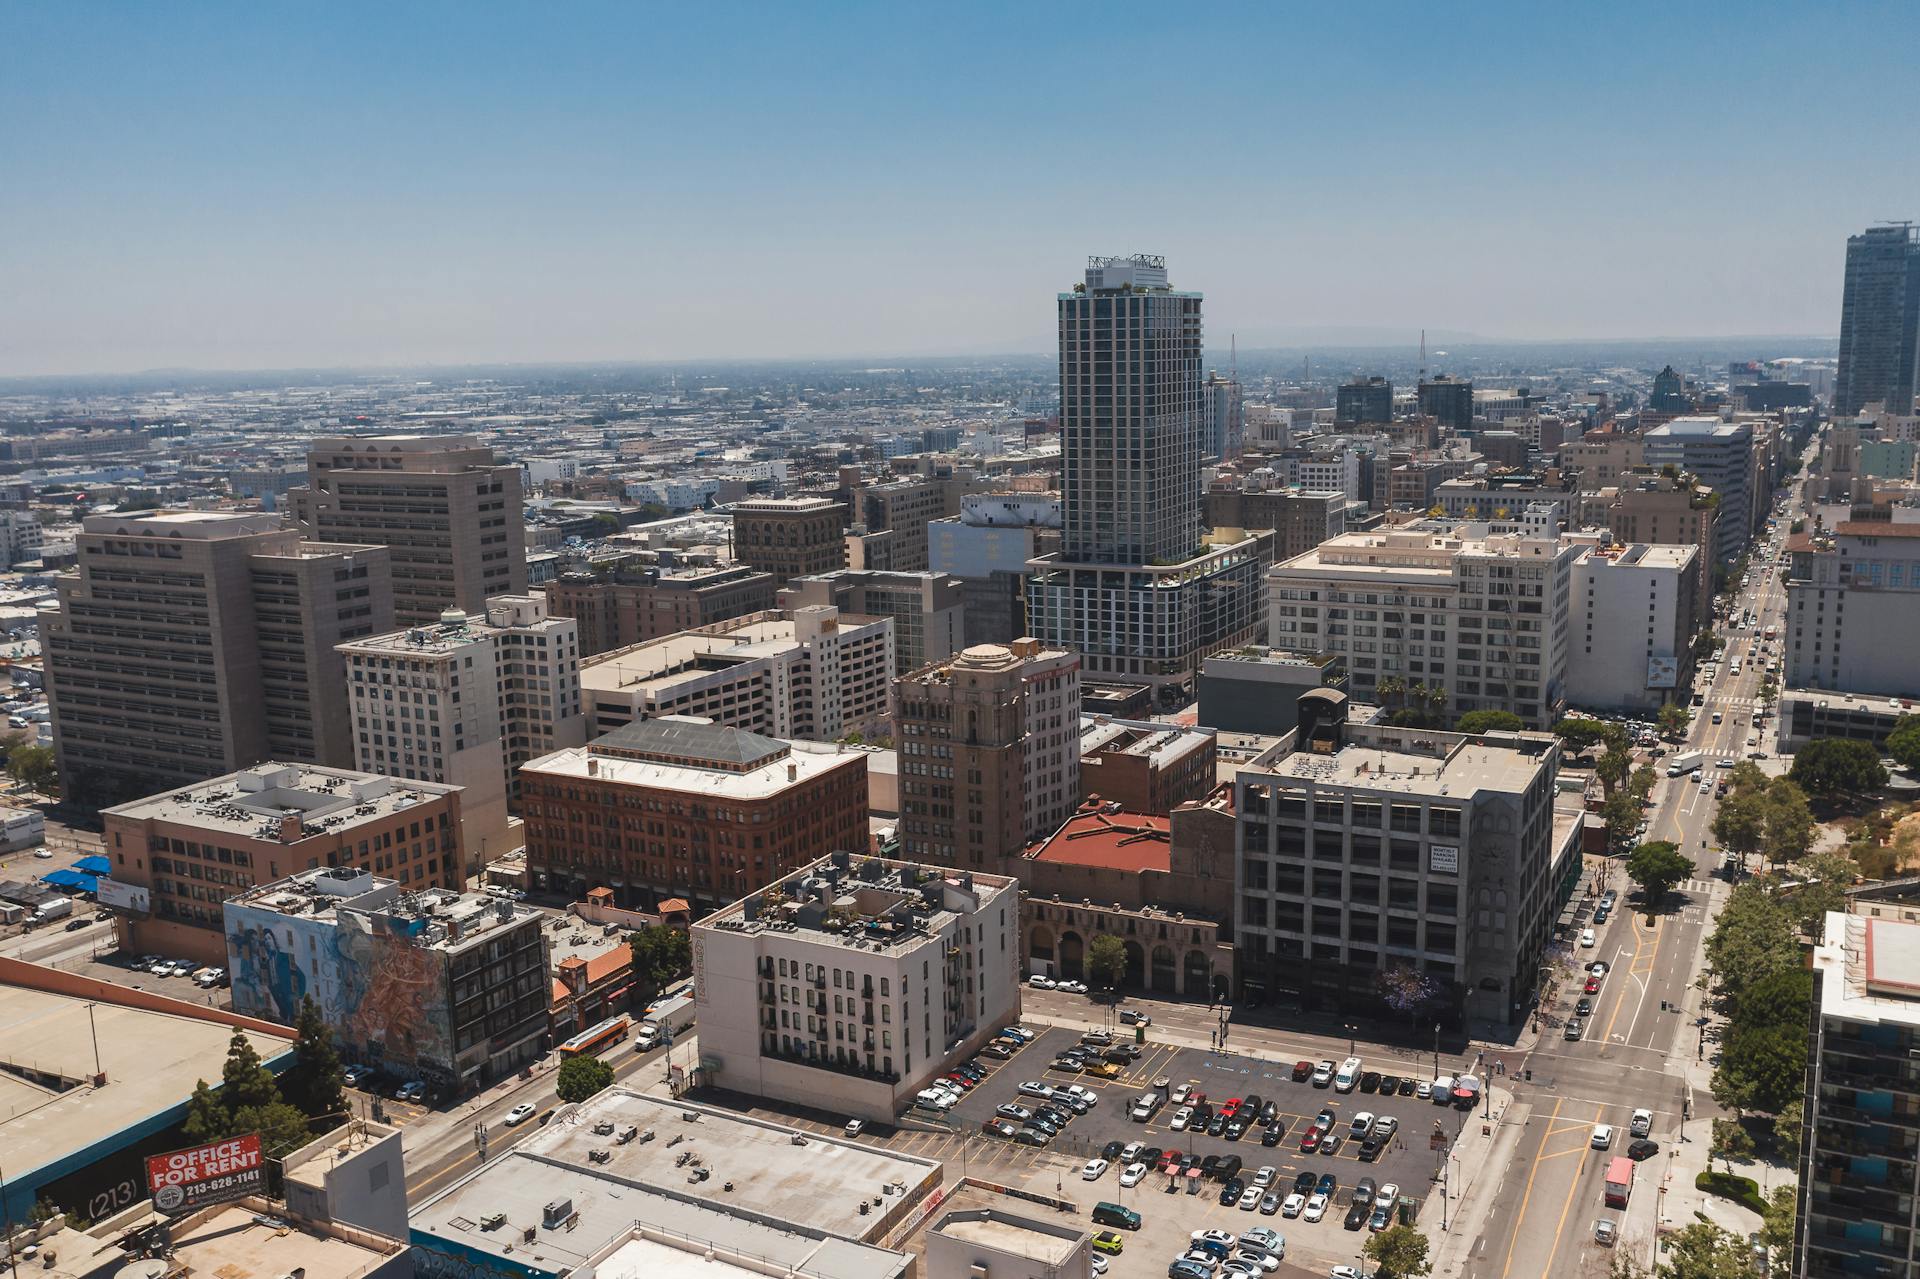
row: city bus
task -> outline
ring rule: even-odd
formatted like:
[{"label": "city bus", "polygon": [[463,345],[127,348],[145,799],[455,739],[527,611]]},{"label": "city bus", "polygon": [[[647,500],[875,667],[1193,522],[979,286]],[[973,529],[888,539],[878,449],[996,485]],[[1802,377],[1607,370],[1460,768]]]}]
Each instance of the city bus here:
[{"label": "city bus", "polygon": [[605,1020],[570,1038],[559,1046],[558,1051],[562,1057],[596,1053],[603,1048],[626,1039],[630,1026],[630,1019],[624,1015]]}]

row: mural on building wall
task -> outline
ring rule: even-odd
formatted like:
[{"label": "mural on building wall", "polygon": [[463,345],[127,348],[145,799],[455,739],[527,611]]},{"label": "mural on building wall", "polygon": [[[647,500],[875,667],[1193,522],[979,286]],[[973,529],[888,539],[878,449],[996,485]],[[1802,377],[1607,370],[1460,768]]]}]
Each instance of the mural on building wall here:
[{"label": "mural on building wall", "polygon": [[228,942],[234,1011],[286,1024],[294,1023],[303,999],[310,994],[346,1049],[367,1061],[412,1071],[429,1081],[452,1079],[453,1041],[447,997],[445,952],[415,945],[406,932],[409,921],[342,910],[335,921],[319,921],[276,911],[228,910]]}]

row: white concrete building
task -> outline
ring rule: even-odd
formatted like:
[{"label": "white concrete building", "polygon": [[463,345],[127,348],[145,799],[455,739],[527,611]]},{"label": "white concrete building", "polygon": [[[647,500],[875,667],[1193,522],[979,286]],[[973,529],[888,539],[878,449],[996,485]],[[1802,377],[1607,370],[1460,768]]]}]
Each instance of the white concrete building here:
[{"label": "white concrete building", "polygon": [[836,1114],[890,1123],[914,1102],[917,1093],[1017,1017],[1020,1009],[1020,906],[1017,880],[837,852],[696,923],[691,935],[701,1062],[708,1083],[732,1091],[804,1104]]},{"label": "white concrete building", "polygon": [[1343,447],[1336,452],[1311,454],[1292,463],[1290,480],[1301,487],[1311,490],[1337,490],[1351,500],[1358,500],[1361,495],[1360,475],[1362,458],[1357,450]]},{"label": "white concrete building", "polygon": [[925,1269],[921,1279],[1088,1279],[1091,1274],[1091,1234],[1076,1221],[1063,1222],[990,1208],[961,1208],[946,1212],[928,1228],[925,1238]]},{"label": "white concrete building", "polygon": [[1567,667],[1568,702],[1583,709],[1654,711],[1668,700],[1684,700],[1691,683],[1691,635],[1699,551],[1698,547],[1634,544],[1604,546],[1583,550],[1574,562],[1571,585],[1572,651]]},{"label": "white concrete building", "polygon": [[345,660],[358,767],[387,775],[463,786],[463,848],[471,868],[514,847],[514,830],[506,809],[517,793],[519,766],[529,760],[586,742],[587,719],[582,709],[577,621],[547,615],[544,595],[495,597],[481,617],[449,610],[438,623],[338,645]]},{"label": "white concrete building", "polygon": [[1785,649],[1786,687],[1911,696],[1918,688],[1910,645],[1920,633],[1920,508],[1890,508],[1888,520],[1845,520],[1829,531],[1799,534],[1789,539],[1788,611]]},{"label": "white concrete building", "polygon": [[44,540],[43,525],[28,511],[0,510],[0,563],[9,568],[22,561],[36,558],[40,555]]},{"label": "white concrete building", "polygon": [[968,578],[985,578],[997,572],[1025,574],[1027,561],[1038,556],[1041,531],[1061,529],[1060,499],[1056,493],[972,493],[963,497],[960,516],[928,523],[930,567],[933,571]]},{"label": "white concrete building", "polygon": [[692,715],[773,737],[833,742],[851,732],[882,728],[890,715],[894,644],[891,618],[843,617],[836,607],[808,606],[785,612],[760,612],[601,654],[582,664],[580,679],[592,734],[597,736],[635,720],[670,714]]}]

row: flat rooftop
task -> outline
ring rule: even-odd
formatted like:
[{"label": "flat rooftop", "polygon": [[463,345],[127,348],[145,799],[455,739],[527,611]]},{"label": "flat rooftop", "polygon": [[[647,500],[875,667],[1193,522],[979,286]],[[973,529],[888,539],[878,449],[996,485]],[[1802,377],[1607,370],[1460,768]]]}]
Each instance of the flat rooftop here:
[{"label": "flat rooftop", "polygon": [[993,894],[1017,890],[1017,882],[1011,878],[837,852],[705,917],[697,927],[747,933],[778,932],[790,940],[810,940],[829,945],[863,945],[874,951],[903,951],[925,942],[958,917],[975,913]]},{"label": "flat rooftop", "polygon": [[[791,619],[769,618],[741,623],[723,630],[686,631],[581,660],[579,673],[583,695],[598,692],[629,694],[655,692],[672,686],[678,682],[761,657],[778,657],[798,646],[796,623]],[[869,619],[851,619],[843,615],[835,622],[842,635],[872,623]]]},{"label": "flat rooftop", "polygon": [[[162,1127],[184,1109],[198,1079],[216,1077],[233,1031],[230,1025],[191,1016],[185,1004],[179,1014],[132,1008],[0,983],[0,1160],[14,1177],[75,1157],[79,1166],[94,1159],[93,1147],[110,1148],[127,1129]],[[245,1034],[264,1061],[292,1051],[292,1039],[249,1030]],[[98,1064],[107,1081],[105,1088],[92,1088],[97,1030]]]},{"label": "flat rooftop", "polygon": [[283,819],[296,815],[301,823],[298,838],[321,833],[339,833],[369,822],[380,821],[421,804],[438,801],[459,787],[300,763],[271,762],[103,810],[103,814],[134,820],[153,820],[283,842]]},{"label": "flat rooftop", "polygon": [[[890,1209],[939,1182],[939,1162],[889,1152],[881,1147],[811,1134],[730,1112],[647,1095],[616,1086],[562,1112],[527,1141],[476,1170],[413,1212],[411,1230],[448,1239],[482,1253],[492,1253],[545,1269],[572,1269],[639,1224],[661,1227],[694,1239],[719,1241],[721,1248],[755,1253],[831,1276],[886,1273],[881,1270],[841,1269],[836,1260],[877,1262],[867,1238]],[[561,1231],[541,1229],[546,1204],[567,1199],[577,1220]],[[852,1251],[822,1247],[828,1235],[855,1245]],[[480,1222],[498,1212],[506,1224],[489,1231]],[[521,1239],[528,1228],[540,1230],[531,1250]],[[622,1144],[616,1137],[631,1126],[639,1134]],[[594,1151],[610,1152],[603,1164],[588,1160]]]},{"label": "flat rooftop", "polygon": [[1044,1265],[1056,1267],[1064,1264],[1080,1244],[1080,1233],[1073,1231],[1040,1230],[1016,1217],[994,1209],[960,1210],[947,1211],[934,1225],[933,1232],[1021,1256]]},{"label": "flat rooftop", "polygon": [[1915,712],[1917,699],[1880,695],[1870,695],[1833,690],[1807,689],[1789,689],[1781,694],[1780,702],[1801,702],[1826,708],[1876,713],[1895,716]]},{"label": "flat rooftop", "polygon": [[1115,720],[1104,716],[1083,716],[1080,721],[1080,753],[1085,756],[1108,752],[1145,758],[1155,767],[1166,767],[1184,756],[1213,745],[1215,733],[1212,729],[1156,722]]},{"label": "flat rooftop", "polygon": [[766,1279],[765,1264],[772,1262],[788,1274],[833,1279],[886,1279],[904,1273],[912,1261],[907,1255],[828,1236],[824,1237],[735,1218],[714,1209],[695,1218],[696,1223],[715,1217],[706,1235],[641,1227],[594,1268],[594,1279],[726,1279]]},{"label": "flat rooftop", "polygon": [[264,1201],[241,1201],[212,1208],[173,1229],[174,1262],[186,1266],[185,1274],[213,1276],[217,1279],[277,1279],[298,1274],[304,1279],[354,1279],[399,1251],[405,1245],[361,1231],[309,1223],[271,1213],[272,1205]]},{"label": "flat rooftop", "polygon": [[1349,738],[1331,755],[1296,749],[1278,758],[1262,757],[1240,771],[1239,775],[1266,774],[1285,781],[1432,797],[1468,798],[1478,790],[1519,791],[1529,785],[1541,761],[1536,754],[1433,730],[1416,736],[1436,744],[1432,753],[1397,749],[1391,736]]},{"label": "flat rooftop", "polygon": [[1825,916],[1824,933],[1813,954],[1814,969],[1826,975],[1821,994],[1821,1015],[1868,1024],[1920,1027],[1920,924],[1889,918],[1877,918],[1829,910]]},{"label": "flat rooftop", "polygon": [[629,759],[596,751],[591,744],[557,751],[524,764],[520,772],[578,779],[594,778],[597,782],[691,794],[747,800],[768,799],[797,784],[809,782],[866,755],[861,751],[836,745],[793,741],[789,752],[750,770],[737,772],[692,764],[680,764]]},{"label": "flat rooftop", "polygon": [[1146,814],[1122,811],[1079,811],[1061,827],[1043,841],[1027,856],[1028,861],[1136,873],[1147,871],[1170,872],[1170,839],[1168,818]]}]

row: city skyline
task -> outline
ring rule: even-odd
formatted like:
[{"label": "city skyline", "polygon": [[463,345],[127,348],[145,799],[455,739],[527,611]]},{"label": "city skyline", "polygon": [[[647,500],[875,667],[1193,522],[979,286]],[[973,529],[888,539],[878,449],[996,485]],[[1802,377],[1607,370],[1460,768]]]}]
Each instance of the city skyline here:
[{"label": "city skyline", "polygon": [[[1087,253],[1164,253],[1209,300],[1212,332],[1259,346],[1278,334],[1429,329],[1510,341],[1838,333],[1846,236],[1920,209],[1920,180],[1882,162],[1911,124],[1898,107],[1869,118],[1822,86],[1894,75],[1914,14],[1891,6],[1823,15],[1762,6],[1732,35],[1714,15],[1619,9],[1575,30],[1502,5],[1450,16],[1395,6],[1368,15],[1225,13],[1209,28],[1164,27],[1143,13],[1084,20],[987,7],[917,23],[858,7],[828,15],[587,12],[564,24],[464,9],[456,26],[423,12],[366,11],[358,22],[219,7],[117,14],[111,29],[51,6],[12,9],[5,20],[12,47],[33,51],[0,92],[12,128],[0,156],[21,191],[0,258],[14,303],[0,312],[0,374],[79,374],[149,370],[959,355],[1046,350],[1045,296],[1070,284]],[[1727,193],[1795,160],[1822,173],[1876,172],[1876,184],[1777,183],[1731,218]],[[1199,163],[1219,199],[1194,201],[1195,182],[1129,183],[1126,201],[1087,197],[1117,187],[1137,164]],[[1461,67],[1458,84],[1406,73],[1408,65]],[[1102,57],[1164,73],[1103,78]]]}]

